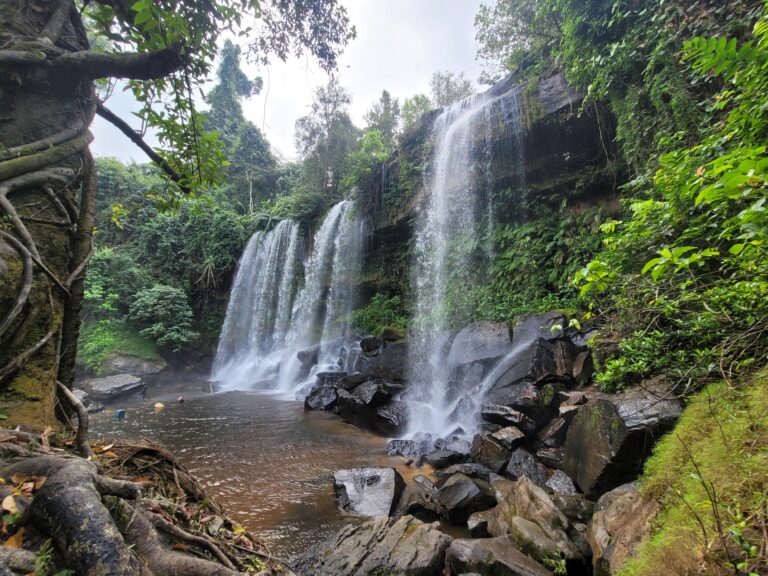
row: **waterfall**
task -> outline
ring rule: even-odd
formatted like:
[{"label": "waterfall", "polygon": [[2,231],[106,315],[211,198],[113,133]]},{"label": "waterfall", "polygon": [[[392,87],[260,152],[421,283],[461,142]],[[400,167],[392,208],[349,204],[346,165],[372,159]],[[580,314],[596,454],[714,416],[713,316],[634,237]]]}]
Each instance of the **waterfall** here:
[{"label": "waterfall", "polygon": [[342,366],[338,365],[340,356],[348,357],[351,346],[349,339],[351,329],[350,318],[355,302],[355,288],[361,264],[362,223],[355,217],[354,204],[350,201],[342,201],[332,207],[316,234],[313,250],[305,265],[305,283],[296,300],[291,327],[287,339],[295,351],[319,345],[317,366],[308,374],[301,375],[302,366],[295,353],[286,359],[280,377],[280,389],[287,392],[292,391],[301,396],[312,382],[312,377],[318,371],[345,368],[348,360],[342,359]]},{"label": "waterfall", "polygon": [[[212,379],[222,390],[243,389],[279,390],[292,396],[303,393],[315,372],[321,369],[339,368],[339,362],[347,364],[352,347],[349,341],[351,312],[355,302],[355,288],[360,267],[362,227],[350,200],[333,205],[314,238],[314,247],[303,268],[304,286],[296,293],[297,269],[301,262],[302,246],[298,223],[283,220],[270,232],[257,232],[251,237],[241,258],[231,294],[212,371]],[[302,371],[302,366],[297,357],[297,351],[319,345],[318,364],[311,372]]]},{"label": "waterfall", "polygon": [[435,123],[428,199],[418,215],[412,282],[415,298],[415,312],[410,329],[410,343],[408,355],[408,370],[411,387],[407,400],[410,433],[423,432],[445,437],[461,428],[462,435],[471,434],[478,418],[477,402],[466,399],[476,397],[480,391],[463,389],[461,382],[453,382],[446,360],[450,341],[449,331],[457,327],[468,312],[467,294],[478,282],[477,268],[488,266],[493,256],[493,228],[495,219],[492,194],[494,153],[491,135],[494,126],[502,123],[511,129],[517,180],[515,186],[524,188],[524,156],[518,87],[499,95],[488,92],[461,101],[444,110]]},{"label": "waterfall", "polygon": [[213,367],[212,380],[224,383],[227,388],[249,387],[274,375],[276,367],[271,358],[284,346],[289,325],[295,272],[300,255],[299,228],[295,222],[282,220],[271,232],[257,232],[251,237],[241,258],[229,302]]}]

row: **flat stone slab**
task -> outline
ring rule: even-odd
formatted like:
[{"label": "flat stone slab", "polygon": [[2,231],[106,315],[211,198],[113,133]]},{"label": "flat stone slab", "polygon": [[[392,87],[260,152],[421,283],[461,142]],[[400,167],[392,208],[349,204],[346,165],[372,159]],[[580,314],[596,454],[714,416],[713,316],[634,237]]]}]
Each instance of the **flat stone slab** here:
[{"label": "flat stone slab", "polygon": [[359,469],[339,470],[334,475],[334,489],[339,507],[345,512],[356,515],[370,517],[389,516],[396,505],[405,486],[403,479],[394,468],[357,468]]},{"label": "flat stone slab", "polygon": [[136,376],[128,374],[119,374],[102,378],[91,379],[84,382],[84,387],[91,397],[101,401],[108,401],[117,398],[140,392],[146,389],[140,378]]}]

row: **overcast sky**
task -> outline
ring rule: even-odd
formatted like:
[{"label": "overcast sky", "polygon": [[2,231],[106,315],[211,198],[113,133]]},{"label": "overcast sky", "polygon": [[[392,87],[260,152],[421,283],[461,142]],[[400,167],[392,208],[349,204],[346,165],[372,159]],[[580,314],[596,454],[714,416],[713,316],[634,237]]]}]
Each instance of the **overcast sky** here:
[{"label": "overcast sky", "polygon": [[[400,100],[418,93],[429,93],[429,78],[435,70],[462,72],[475,82],[481,70],[475,60],[476,49],[473,22],[481,0],[340,0],[348,9],[351,21],[357,30],[357,38],[348,45],[340,61],[338,73],[341,83],[352,92],[351,116],[358,126],[363,126],[363,116],[385,88]],[[308,59],[294,59],[285,63],[275,62],[267,69],[256,69],[243,62],[243,67],[251,78],[260,74],[264,80],[264,88],[261,94],[246,101],[243,106],[246,117],[263,129],[278,156],[290,159],[296,157],[293,140],[295,120],[306,114],[315,87],[327,82],[327,75]],[[147,161],[143,153],[113,127],[97,117],[92,128],[95,138],[92,149],[96,155],[117,157],[123,160]],[[137,109],[129,94],[117,91],[107,103],[112,110],[129,120],[130,110]]]}]

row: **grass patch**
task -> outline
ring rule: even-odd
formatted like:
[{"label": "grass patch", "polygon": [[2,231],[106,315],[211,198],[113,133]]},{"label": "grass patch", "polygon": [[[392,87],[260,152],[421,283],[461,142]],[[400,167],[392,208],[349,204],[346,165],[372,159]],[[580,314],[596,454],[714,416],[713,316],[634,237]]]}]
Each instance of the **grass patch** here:
[{"label": "grass patch", "polygon": [[749,576],[768,573],[768,426],[768,370],[763,370],[747,384],[734,388],[722,382],[711,385],[692,398],[673,432],[660,441],[653,455],[646,464],[642,490],[646,496],[660,500],[662,509],[654,521],[650,538],[641,544],[636,557],[628,562],[620,576],[638,576],[651,574],[700,575],[728,574]]},{"label": "grass patch", "polygon": [[136,357],[145,360],[157,360],[161,358],[154,343],[134,330],[124,322],[117,320],[102,320],[97,322],[83,325],[81,329],[78,347],[77,361],[96,374],[100,374],[100,364],[112,353]]}]

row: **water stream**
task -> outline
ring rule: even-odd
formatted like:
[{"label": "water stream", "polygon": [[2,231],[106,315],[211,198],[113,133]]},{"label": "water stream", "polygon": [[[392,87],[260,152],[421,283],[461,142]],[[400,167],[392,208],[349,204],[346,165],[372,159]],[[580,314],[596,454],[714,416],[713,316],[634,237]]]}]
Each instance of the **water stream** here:
[{"label": "water stream", "polygon": [[[269,233],[260,231],[253,234],[240,260],[229,303],[212,372],[212,378],[220,390],[274,390],[293,398],[304,394],[319,369],[339,369],[339,358],[343,364],[354,361],[354,346],[349,342],[351,313],[355,302],[354,288],[360,268],[362,224],[354,215],[354,203],[342,200],[331,208],[314,238],[313,248],[303,267],[303,285],[296,294],[295,282],[303,251],[298,224],[288,220],[279,222]],[[320,345],[317,365],[307,374],[296,356],[296,351]]]},{"label": "water stream", "polygon": [[[444,438],[459,430],[461,436],[469,437],[477,427],[478,411],[475,401],[460,402],[462,397],[477,396],[478,390],[462,390],[447,362],[449,331],[457,327],[470,305],[466,294],[478,282],[477,266],[487,266],[493,255],[493,229],[495,221],[492,190],[494,154],[491,135],[494,123],[500,120],[512,130],[516,172],[523,175],[524,155],[518,89],[514,88],[502,95],[479,94],[452,105],[436,119],[433,153],[427,203],[421,209],[417,226],[412,282],[415,295],[415,313],[411,324],[408,369],[411,386],[408,399],[410,433],[424,432]],[[515,185],[525,187],[524,180]]]}]

